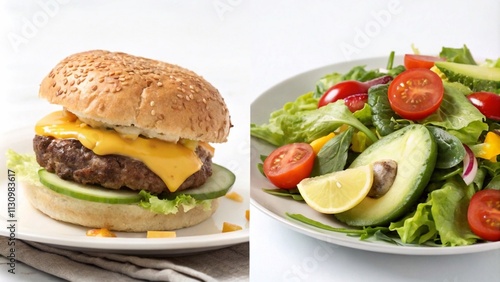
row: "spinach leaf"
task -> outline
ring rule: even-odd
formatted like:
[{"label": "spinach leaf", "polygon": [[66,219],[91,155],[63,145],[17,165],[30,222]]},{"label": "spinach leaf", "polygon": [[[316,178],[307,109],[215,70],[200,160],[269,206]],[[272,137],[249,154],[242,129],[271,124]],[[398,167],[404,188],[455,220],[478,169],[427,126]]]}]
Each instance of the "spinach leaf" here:
[{"label": "spinach leaf", "polygon": [[438,155],[437,157],[436,168],[442,169],[451,168],[459,164],[463,159],[465,155],[465,150],[461,142],[458,138],[453,135],[449,134],[446,130],[433,126],[426,126],[433,136],[437,144],[437,149]]},{"label": "spinach leaf", "polygon": [[346,164],[348,153],[349,148],[354,131],[352,127],[338,135],[328,141],[321,149],[318,153],[316,157],[311,176],[317,176],[329,173],[331,172],[343,170]]},{"label": "spinach leaf", "polygon": [[391,109],[388,98],[388,92],[389,84],[384,85],[379,85],[371,87],[368,92],[368,104],[371,108],[372,112],[372,121],[379,135],[385,136],[405,126],[400,124],[396,121],[400,117]]},{"label": "spinach leaf", "polygon": [[444,58],[448,61],[457,63],[466,64],[476,65],[476,63],[470,51],[465,44],[462,48],[458,48],[442,47],[442,49],[439,55],[440,57]]}]

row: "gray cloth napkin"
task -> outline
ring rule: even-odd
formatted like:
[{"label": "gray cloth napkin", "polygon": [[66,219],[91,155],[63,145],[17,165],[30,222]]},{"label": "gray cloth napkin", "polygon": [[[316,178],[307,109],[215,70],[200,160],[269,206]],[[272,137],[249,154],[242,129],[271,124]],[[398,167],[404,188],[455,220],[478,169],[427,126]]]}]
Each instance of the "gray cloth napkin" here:
[{"label": "gray cloth napkin", "polygon": [[[83,252],[62,249],[38,243],[19,240],[16,240],[16,260],[39,270],[70,281],[187,281],[249,281],[249,244],[245,243],[221,249],[192,255],[163,258],[150,258],[118,254]],[[0,236],[0,254],[5,257],[9,254],[8,238]]]}]

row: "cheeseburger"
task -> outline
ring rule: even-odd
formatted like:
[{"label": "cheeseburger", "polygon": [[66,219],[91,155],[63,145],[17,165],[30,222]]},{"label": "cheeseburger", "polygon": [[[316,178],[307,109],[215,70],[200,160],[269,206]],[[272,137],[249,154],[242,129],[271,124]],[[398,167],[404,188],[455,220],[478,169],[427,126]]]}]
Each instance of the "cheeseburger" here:
[{"label": "cheeseburger", "polygon": [[223,196],[234,182],[234,174],[222,167],[212,163],[214,148],[208,143],[222,143],[226,141],[231,127],[230,115],[223,99],[216,88],[204,79],[190,70],[171,64],[118,52],[95,50],[69,56],[56,65],[41,82],[39,96],[62,107],[61,111],[54,112],[40,119],[36,125],[33,146],[37,162],[41,168],[38,172],[41,185],[35,185],[26,190],[31,204],[45,214],[57,220],[94,228],[106,228],[117,231],[173,230],[198,224],[211,216],[218,207],[217,198]]}]

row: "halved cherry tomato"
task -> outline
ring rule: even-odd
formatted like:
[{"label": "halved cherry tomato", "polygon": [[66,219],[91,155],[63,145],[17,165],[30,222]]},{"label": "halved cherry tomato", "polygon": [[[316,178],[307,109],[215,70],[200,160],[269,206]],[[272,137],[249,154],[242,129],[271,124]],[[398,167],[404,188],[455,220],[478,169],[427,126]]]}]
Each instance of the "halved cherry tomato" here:
[{"label": "halved cherry tomato", "polygon": [[469,225],[472,231],[478,236],[485,240],[494,241],[500,241],[500,190],[489,189],[485,189],[474,194],[469,204],[467,216]]},{"label": "halved cherry tomato", "polygon": [[484,115],[489,119],[497,121],[500,121],[500,94],[489,92],[476,92],[468,95],[467,97],[476,108]]},{"label": "halved cherry tomato", "polygon": [[290,189],[295,188],[298,183],[303,179],[309,177],[314,164],[315,155],[312,146],[307,143],[292,143],[280,147],[276,149],[265,159],[263,167],[265,176],[276,186],[283,189]]},{"label": "halved cherry tomato", "polygon": [[410,54],[405,54],[404,59],[404,65],[406,69],[419,68],[426,68],[430,69],[434,66],[434,62],[439,61],[445,61],[445,59],[439,57],[433,56],[422,55]]},{"label": "halved cherry tomato", "polygon": [[444,89],[442,80],[437,74],[428,69],[422,68],[416,68],[407,70],[398,75],[390,84],[388,92],[388,97],[391,107],[397,114],[406,119],[413,120],[419,120],[424,118],[435,112],[439,107],[442,101],[444,94]]},{"label": "halved cherry tomato", "polygon": [[369,86],[362,82],[357,81],[353,80],[346,80],[348,81],[343,81],[336,84],[331,87],[324,93],[320,99],[318,104],[318,108],[341,99],[343,99],[354,94],[367,93]]},{"label": "halved cherry tomato", "polygon": [[368,94],[366,93],[362,93],[360,94],[356,94],[349,96],[345,98],[344,99],[345,104],[349,109],[353,113],[359,110],[363,109],[363,108],[365,104],[368,100]]}]

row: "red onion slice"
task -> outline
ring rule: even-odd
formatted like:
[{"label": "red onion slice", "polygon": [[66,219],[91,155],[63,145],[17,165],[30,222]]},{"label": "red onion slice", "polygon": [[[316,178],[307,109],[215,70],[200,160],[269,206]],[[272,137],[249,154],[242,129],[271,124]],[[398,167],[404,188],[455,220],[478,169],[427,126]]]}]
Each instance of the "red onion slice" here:
[{"label": "red onion slice", "polygon": [[467,186],[468,185],[473,182],[474,179],[476,175],[478,167],[478,163],[476,158],[474,154],[470,148],[467,145],[463,144],[466,154],[463,161],[463,172],[462,177]]}]

